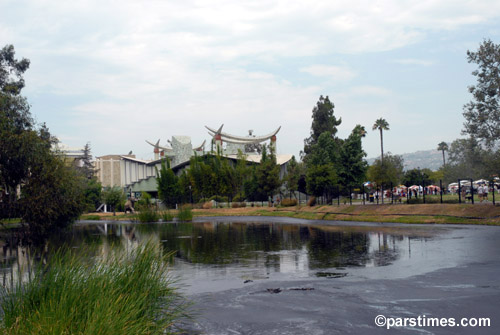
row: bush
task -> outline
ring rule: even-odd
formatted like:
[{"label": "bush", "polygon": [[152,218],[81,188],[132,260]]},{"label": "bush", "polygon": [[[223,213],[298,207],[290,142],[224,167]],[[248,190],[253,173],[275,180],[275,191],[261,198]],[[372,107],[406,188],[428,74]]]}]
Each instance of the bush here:
[{"label": "bush", "polygon": [[240,202],[239,205],[239,207],[243,208],[247,207],[247,203],[245,202]]},{"label": "bush", "polygon": [[233,202],[231,206],[233,208],[239,208],[240,206],[241,205],[237,202]]},{"label": "bush", "polygon": [[204,203],[202,207],[204,209],[211,209],[212,207],[212,202],[210,201],[208,201]]},{"label": "bush", "polygon": [[316,205],[316,198],[315,196],[311,196],[307,202],[307,205],[311,207]]},{"label": "bush", "polygon": [[145,205],[137,206],[139,211],[136,215],[137,219],[142,223],[151,222],[156,222],[159,220],[160,216],[157,211],[149,206]]},{"label": "bush", "polygon": [[284,199],[281,201],[281,205],[285,207],[287,207],[296,206],[297,204],[297,200],[295,199]]},{"label": "bush", "polygon": [[170,214],[169,210],[161,212],[159,214],[162,220],[162,221],[166,222],[171,221],[174,219],[174,215]]},{"label": "bush", "polygon": [[119,252],[107,258],[98,258],[93,264],[89,263],[90,255],[77,256],[70,251],[60,251],[45,265],[41,264],[39,269],[35,271],[35,277],[27,283],[19,283],[17,287],[3,295],[0,303],[3,314],[0,324],[0,333],[16,335],[27,334],[43,335],[54,334],[78,334],[82,335],[99,334],[103,335],[122,334],[170,334],[174,333],[173,324],[184,315],[187,307],[172,285],[167,269],[167,258],[161,255],[161,251],[151,243],[123,252]]},{"label": "bush", "polygon": [[241,202],[245,200],[245,197],[244,196],[240,196],[240,194],[236,195],[234,198],[233,196],[233,200],[232,198],[233,202]]},{"label": "bush", "polygon": [[207,200],[209,201],[214,200],[212,201],[221,202],[228,202],[228,197],[226,196],[221,196],[215,195],[211,197]]},{"label": "bush", "polygon": [[177,216],[180,221],[191,221],[193,217],[191,206],[186,204],[186,205],[181,206],[181,207],[178,212],[178,216]]}]

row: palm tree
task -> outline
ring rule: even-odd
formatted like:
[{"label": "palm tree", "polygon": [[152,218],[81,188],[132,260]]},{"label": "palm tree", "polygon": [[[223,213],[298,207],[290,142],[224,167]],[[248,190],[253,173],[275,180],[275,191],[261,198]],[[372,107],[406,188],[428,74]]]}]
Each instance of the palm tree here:
[{"label": "palm tree", "polygon": [[379,129],[380,133],[381,147],[381,163],[383,163],[383,130],[389,130],[389,126],[388,122],[384,119],[382,118],[380,118],[376,120],[372,128],[372,130],[374,130]]},{"label": "palm tree", "polygon": [[443,159],[443,167],[445,164],[445,151],[449,151],[447,150],[449,149],[447,143],[443,141],[444,142],[439,143],[438,146],[437,150],[442,151]]}]

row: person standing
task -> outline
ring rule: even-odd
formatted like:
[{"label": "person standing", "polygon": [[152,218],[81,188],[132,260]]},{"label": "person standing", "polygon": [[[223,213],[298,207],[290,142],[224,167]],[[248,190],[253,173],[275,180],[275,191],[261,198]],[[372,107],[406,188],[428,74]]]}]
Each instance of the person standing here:
[{"label": "person standing", "polygon": [[481,203],[482,201],[483,203],[484,192],[484,188],[482,184],[479,184],[477,192],[478,193],[478,197]]}]

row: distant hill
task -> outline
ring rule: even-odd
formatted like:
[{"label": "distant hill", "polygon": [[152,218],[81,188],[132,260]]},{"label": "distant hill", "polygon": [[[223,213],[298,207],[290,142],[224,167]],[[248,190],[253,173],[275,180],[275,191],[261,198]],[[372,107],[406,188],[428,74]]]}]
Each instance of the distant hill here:
[{"label": "distant hill", "polygon": [[[404,160],[404,169],[409,170],[420,167],[421,169],[426,168],[433,170],[437,170],[442,166],[443,162],[442,156],[442,152],[437,150],[424,150],[411,153],[406,153],[401,155]],[[370,165],[374,162],[376,158],[370,158],[366,160]],[[445,159],[448,159],[447,154]]]}]

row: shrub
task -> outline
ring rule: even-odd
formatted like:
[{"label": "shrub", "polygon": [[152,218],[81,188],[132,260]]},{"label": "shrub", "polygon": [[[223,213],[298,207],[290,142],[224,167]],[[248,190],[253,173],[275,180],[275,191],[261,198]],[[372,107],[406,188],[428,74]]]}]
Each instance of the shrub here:
[{"label": "shrub", "polygon": [[239,208],[240,206],[241,205],[237,202],[233,202],[231,206],[233,208]]},{"label": "shrub", "polygon": [[281,201],[281,205],[285,207],[296,206],[297,204],[297,200],[295,199],[284,199]]},{"label": "shrub", "polygon": [[179,208],[178,214],[177,216],[180,221],[191,221],[193,217],[192,211],[190,205],[186,204],[186,205],[181,206],[180,210]]},{"label": "shrub", "polygon": [[211,209],[212,207],[212,202],[210,201],[208,201],[204,203],[202,207],[204,209]]},{"label": "shrub", "polygon": [[215,195],[211,197],[207,200],[209,201],[213,200],[217,202],[228,202],[228,198],[227,196],[223,196]]},{"label": "shrub", "polygon": [[127,251],[119,252],[106,258],[99,258],[93,263],[89,263],[90,255],[77,256],[70,251],[60,251],[46,264],[42,264],[35,272],[34,279],[26,283],[19,283],[17,287],[3,295],[0,303],[4,315],[0,321],[0,333],[16,335],[27,334],[43,335],[47,334],[79,334],[83,335],[98,334],[106,335],[117,334],[173,334],[173,323],[184,315],[187,307],[173,286],[167,270],[167,260],[153,244],[149,243]]},{"label": "shrub", "polygon": [[316,205],[316,198],[315,196],[311,196],[307,202],[307,205],[311,207]]},{"label": "shrub", "polygon": [[136,215],[137,219],[142,223],[151,222],[156,222],[159,220],[160,216],[157,211],[149,206],[145,205],[137,206],[139,211]]},{"label": "shrub", "polygon": [[243,208],[247,207],[247,203],[245,202],[240,202],[239,205],[239,207]]},{"label": "shrub", "polygon": [[169,210],[161,212],[159,214],[162,220],[162,221],[166,222],[171,221],[174,219],[174,215],[170,214]]},{"label": "shrub", "polygon": [[240,194],[237,195],[232,198],[233,202],[241,202],[245,200],[245,197],[244,196],[240,196]]}]

